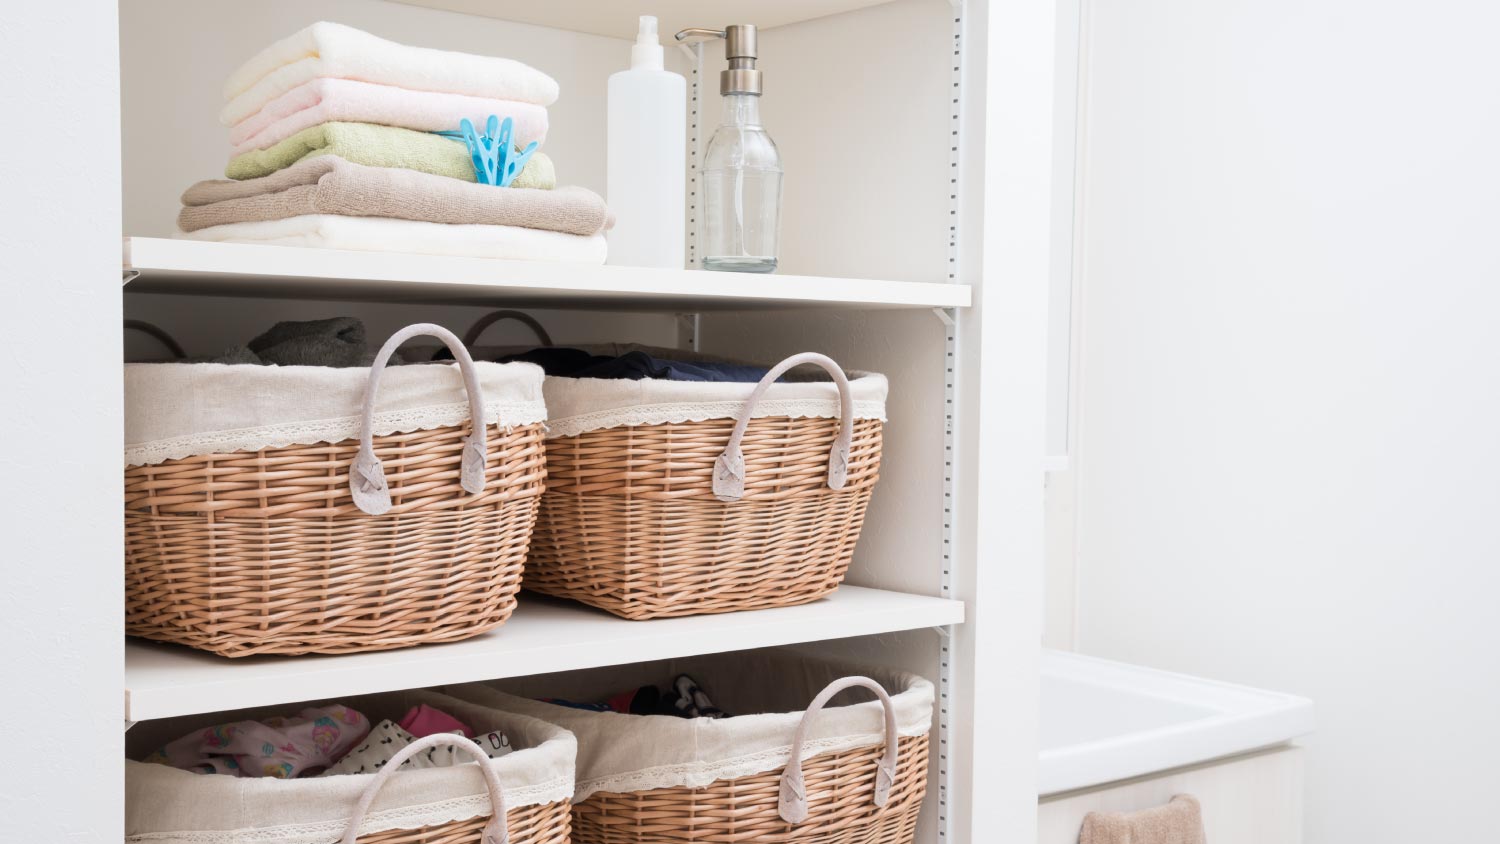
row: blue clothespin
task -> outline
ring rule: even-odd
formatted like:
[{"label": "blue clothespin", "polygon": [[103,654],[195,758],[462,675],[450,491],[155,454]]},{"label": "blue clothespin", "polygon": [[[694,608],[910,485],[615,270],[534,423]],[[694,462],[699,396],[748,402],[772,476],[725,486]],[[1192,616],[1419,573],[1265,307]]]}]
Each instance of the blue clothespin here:
[{"label": "blue clothespin", "polygon": [[538,146],[534,140],[518,153],[512,144],[513,120],[508,116],[502,122],[495,114],[488,117],[485,134],[478,133],[470,120],[465,118],[460,121],[460,132],[443,132],[435,133],[448,137],[458,137],[467,143],[476,174],[476,182],[505,187],[510,185],[514,179],[523,169]]}]

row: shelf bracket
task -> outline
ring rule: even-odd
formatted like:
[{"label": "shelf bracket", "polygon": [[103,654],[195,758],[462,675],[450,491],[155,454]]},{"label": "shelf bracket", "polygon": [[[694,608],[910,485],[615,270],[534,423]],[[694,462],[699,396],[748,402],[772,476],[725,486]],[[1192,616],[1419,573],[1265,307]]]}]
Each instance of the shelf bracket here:
[{"label": "shelf bracket", "polygon": [[956,309],[946,308],[933,308],[932,312],[943,325],[948,328],[953,328],[956,324]]},{"label": "shelf bracket", "polygon": [[700,351],[701,329],[701,313],[680,313],[676,315],[677,331],[677,348],[690,350],[695,352]]},{"label": "shelf bracket", "polygon": [[131,269],[124,269],[122,272],[122,286],[128,285],[132,281],[139,277],[141,274],[139,271]]},{"label": "shelf bracket", "polygon": [[127,732],[138,722],[129,720],[124,720],[124,725],[123,732]]}]

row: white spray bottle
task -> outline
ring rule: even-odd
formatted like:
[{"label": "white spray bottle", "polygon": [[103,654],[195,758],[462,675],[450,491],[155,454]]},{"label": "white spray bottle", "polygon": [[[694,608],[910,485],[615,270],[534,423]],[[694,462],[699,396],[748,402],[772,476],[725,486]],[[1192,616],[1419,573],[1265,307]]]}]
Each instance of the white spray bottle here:
[{"label": "white spray bottle", "polygon": [[608,264],[682,269],[685,260],[686,84],[682,76],[664,69],[664,51],[658,40],[656,17],[641,16],[636,44],[631,49],[631,69],[611,74],[608,84],[607,146],[607,201],[616,221],[608,236]]}]

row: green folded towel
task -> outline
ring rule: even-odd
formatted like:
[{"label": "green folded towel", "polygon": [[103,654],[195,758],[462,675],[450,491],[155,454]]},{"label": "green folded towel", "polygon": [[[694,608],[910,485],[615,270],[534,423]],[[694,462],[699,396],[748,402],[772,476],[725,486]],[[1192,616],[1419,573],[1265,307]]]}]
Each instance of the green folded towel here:
[{"label": "green folded towel", "polygon": [[[399,167],[474,182],[476,178],[468,148],[464,142],[430,133],[383,125],[348,122],[328,122],[302,130],[266,149],[249,151],[233,158],[224,172],[229,179],[242,180],[266,176],[307,158],[331,154],[359,164],[378,167]],[[551,161],[544,153],[533,154],[510,186],[520,188],[553,189],[557,182]]]}]

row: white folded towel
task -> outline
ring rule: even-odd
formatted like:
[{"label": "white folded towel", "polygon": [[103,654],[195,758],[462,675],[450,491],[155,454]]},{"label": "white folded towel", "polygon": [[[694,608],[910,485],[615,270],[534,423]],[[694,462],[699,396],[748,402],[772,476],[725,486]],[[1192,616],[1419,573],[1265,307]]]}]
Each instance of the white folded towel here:
[{"label": "white folded towel", "polygon": [[311,79],[327,77],[346,78],[418,90],[460,94],[548,106],[559,97],[557,81],[538,70],[515,60],[401,45],[345,25],[320,21],[266,48],[233,72],[224,86],[225,105],[220,114],[220,122],[229,127],[248,118],[276,98]]},{"label": "white folded towel", "polygon": [[311,247],[360,251],[394,252],[519,260],[603,264],[608,254],[604,235],[584,236],[521,227],[473,224],[450,224],[394,219],[316,214],[275,220],[225,224],[176,235],[187,239]]}]

